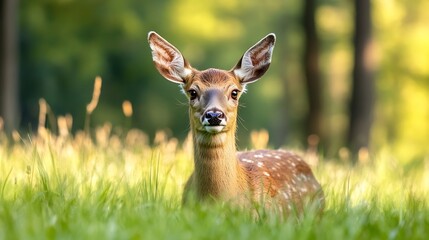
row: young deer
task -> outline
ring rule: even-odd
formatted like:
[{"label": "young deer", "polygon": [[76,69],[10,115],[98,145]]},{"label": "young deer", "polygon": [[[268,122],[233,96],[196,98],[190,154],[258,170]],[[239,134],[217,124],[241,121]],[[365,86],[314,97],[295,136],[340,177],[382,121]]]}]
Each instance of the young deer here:
[{"label": "young deer", "polygon": [[313,175],[311,170],[304,160],[294,153],[282,150],[259,150],[243,152],[237,152],[235,138],[237,121],[238,101],[247,84],[255,82],[266,72],[269,67],[275,42],[275,34],[269,34],[244,53],[242,57],[234,68],[229,71],[221,70],[212,68],[202,71],[193,68],[176,48],[156,33],[149,32],[148,39],[152,52],[153,61],[160,74],[168,80],[180,84],[189,101],[189,116],[194,148],[194,170],[185,187],[183,198],[185,203],[192,193],[199,200],[211,198],[236,202],[242,206],[246,206],[250,203],[260,203],[269,208],[275,208],[287,213],[293,210],[302,211],[305,203],[309,201],[318,204],[323,210],[324,200],[324,195],[320,185]]}]

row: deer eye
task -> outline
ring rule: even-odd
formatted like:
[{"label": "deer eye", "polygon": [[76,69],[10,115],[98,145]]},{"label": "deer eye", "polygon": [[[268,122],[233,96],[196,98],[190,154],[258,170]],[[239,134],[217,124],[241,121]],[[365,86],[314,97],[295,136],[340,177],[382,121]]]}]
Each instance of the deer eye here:
[{"label": "deer eye", "polygon": [[188,92],[190,97],[190,100],[195,100],[198,96],[197,91],[193,90],[189,90]]},{"label": "deer eye", "polygon": [[235,100],[237,100],[238,96],[239,90],[233,90],[231,93],[231,98]]}]

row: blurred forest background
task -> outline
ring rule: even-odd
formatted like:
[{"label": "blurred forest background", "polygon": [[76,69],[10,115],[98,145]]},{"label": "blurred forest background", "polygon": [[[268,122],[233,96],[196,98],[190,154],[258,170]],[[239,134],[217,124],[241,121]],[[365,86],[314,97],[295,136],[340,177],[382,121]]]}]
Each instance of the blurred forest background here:
[{"label": "blurred forest background", "polygon": [[[276,32],[277,40],[271,68],[262,80],[250,85],[247,94],[242,96],[238,137],[240,149],[247,147],[250,130],[267,129],[270,134],[270,146],[277,147],[285,145],[303,148],[308,144],[308,138],[319,143],[319,150],[328,156],[336,156],[342,147],[349,147],[354,153],[363,148],[369,148],[371,152],[387,151],[400,161],[410,161],[427,157],[429,153],[429,23],[429,1],[383,0],[342,1],[338,0],[298,0],[248,1],[228,0],[208,1],[186,0],[162,0],[152,1],[130,0],[119,1],[109,0],[1,0],[1,26],[0,127],[8,130],[35,131],[38,125],[39,99],[44,98],[50,107],[50,118],[68,114],[73,115],[73,130],[84,128],[86,106],[91,100],[95,76],[102,76],[103,82],[99,103],[91,117],[91,127],[110,122],[116,127],[141,129],[152,137],[158,129],[169,129],[170,135],[183,139],[189,131],[186,100],[177,87],[161,77],[154,67],[146,37],[149,30],[156,31],[177,47],[196,69],[214,68],[231,69],[247,49],[268,33]],[[133,114],[129,119],[122,113],[122,104],[126,99],[133,104]],[[55,131],[55,119],[47,123]]]}]

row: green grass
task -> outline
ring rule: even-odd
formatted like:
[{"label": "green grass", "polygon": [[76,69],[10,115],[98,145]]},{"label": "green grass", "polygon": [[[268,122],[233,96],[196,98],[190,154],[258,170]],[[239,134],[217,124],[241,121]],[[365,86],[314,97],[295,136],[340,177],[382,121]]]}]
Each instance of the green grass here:
[{"label": "green grass", "polygon": [[95,141],[91,141],[82,134],[72,137],[59,137],[49,134],[44,137],[31,136],[9,141],[0,132],[0,239],[426,239],[429,233],[429,158],[410,164],[401,164],[385,151],[381,151],[367,163],[352,167],[332,161],[321,161],[313,170],[324,187],[327,200],[326,211],[321,219],[310,213],[300,217],[292,217],[282,221],[276,214],[262,212],[261,217],[256,219],[251,211],[237,209],[222,203],[181,207],[180,201],[183,186],[192,169],[190,141],[180,144],[174,139],[168,139],[161,133],[152,147],[147,144],[147,138],[142,132],[132,131],[122,138],[112,134],[107,127],[97,129]]}]

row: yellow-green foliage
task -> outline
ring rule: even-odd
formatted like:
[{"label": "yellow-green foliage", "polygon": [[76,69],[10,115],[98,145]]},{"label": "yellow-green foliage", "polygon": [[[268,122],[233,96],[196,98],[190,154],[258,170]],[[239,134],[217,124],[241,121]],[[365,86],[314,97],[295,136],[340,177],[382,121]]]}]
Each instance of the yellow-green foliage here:
[{"label": "yellow-green foliage", "polygon": [[[255,220],[248,211],[230,208],[224,205],[200,206],[182,209],[180,200],[183,187],[192,169],[192,146],[189,138],[182,143],[163,132],[158,132],[151,145],[146,134],[138,130],[131,130],[122,134],[113,134],[111,125],[107,124],[96,129],[93,138],[82,132],[75,135],[55,136],[45,129],[34,135],[25,136],[14,133],[10,141],[1,132],[0,155],[0,239],[41,238],[65,237],[79,239],[110,238],[161,238],[188,239],[193,237],[215,239],[223,238],[236,239],[246,239],[252,237],[307,239],[322,238],[361,239],[371,237],[384,239],[389,238],[419,238],[428,234],[429,212],[429,158],[404,165],[398,161],[386,150],[373,155],[362,154],[359,163],[352,167],[347,159],[346,149],[342,153],[343,161],[321,159],[313,152],[302,153],[310,162],[326,193],[327,204],[324,216],[319,220],[310,215],[303,218],[286,220],[265,215]],[[252,133],[253,145],[262,146],[266,145],[267,132]]]},{"label": "yellow-green foliage", "polygon": [[[164,132],[158,132],[151,146],[146,134],[138,130],[134,129],[121,136],[112,133],[112,128],[110,124],[97,128],[93,138],[88,137],[84,132],[80,132],[73,136],[57,136],[46,132],[37,136],[19,136],[16,132],[14,136],[15,140],[7,140],[3,134],[0,146],[0,178],[2,189],[2,197],[7,199],[17,195],[21,187],[32,187],[40,183],[44,178],[49,179],[49,188],[55,188],[65,180],[69,182],[76,183],[80,194],[90,194],[101,183],[105,184],[110,183],[116,186],[116,194],[124,194],[127,190],[144,184],[154,189],[145,189],[146,193],[150,193],[152,198],[163,198],[172,199],[179,202],[182,189],[193,168],[192,155],[192,144],[189,138],[183,143],[179,143],[177,139],[171,138]],[[398,206],[411,195],[417,197],[429,196],[429,158],[404,165],[385,150],[361,160],[357,166],[353,166],[345,159],[341,162],[334,160],[319,160],[314,155],[303,153],[310,160],[316,158],[312,161],[315,172],[328,194],[328,207],[335,207],[334,201],[347,199],[351,205],[362,204],[375,198],[382,202],[387,201]],[[258,134],[254,132],[251,137],[254,145],[263,147],[266,143],[262,138],[266,138],[266,134]]]},{"label": "yellow-green foliage", "polygon": [[140,187],[146,184],[149,189],[144,189],[153,199],[167,196],[176,200],[180,197],[181,189],[191,171],[192,163],[189,145],[186,141],[183,146],[178,146],[178,141],[174,138],[168,139],[165,132],[157,132],[154,146],[149,146],[148,138],[145,133],[138,130],[131,130],[122,137],[112,134],[110,123],[96,129],[94,141],[83,132],[77,133],[75,137],[67,136],[56,136],[46,132],[37,136],[18,136],[16,132],[13,140],[9,141],[3,136],[0,148],[0,179],[3,189],[2,196],[7,199],[12,198],[19,192],[21,187],[32,187],[48,179],[49,188],[56,189],[66,181],[77,185],[79,194],[84,195],[90,194],[102,184],[110,184],[115,187],[115,194],[122,195],[129,189]]}]

